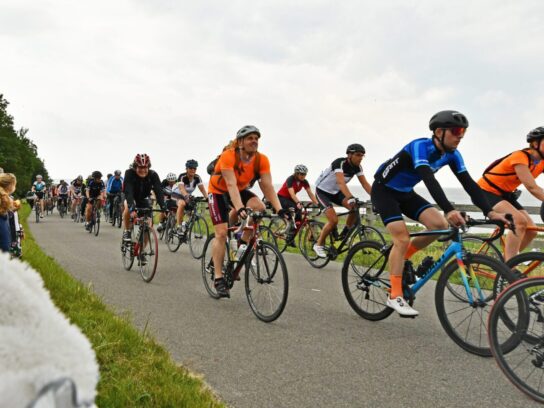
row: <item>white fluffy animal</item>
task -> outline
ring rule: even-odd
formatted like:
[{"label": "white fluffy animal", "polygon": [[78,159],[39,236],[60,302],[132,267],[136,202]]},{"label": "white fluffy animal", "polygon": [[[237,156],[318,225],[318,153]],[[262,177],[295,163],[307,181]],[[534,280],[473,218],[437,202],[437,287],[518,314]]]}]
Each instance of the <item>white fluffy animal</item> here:
[{"label": "white fluffy animal", "polygon": [[[94,405],[99,372],[95,354],[89,341],[76,326],[71,324],[52,302],[48,292],[44,287],[42,277],[29,266],[18,260],[10,260],[8,254],[0,253],[0,407],[59,407],[90,406]],[[73,402],[70,382],[56,390],[54,383],[64,378],[73,381],[77,390],[77,399]],[[48,384],[53,385],[50,391],[36,401],[37,396]]]}]

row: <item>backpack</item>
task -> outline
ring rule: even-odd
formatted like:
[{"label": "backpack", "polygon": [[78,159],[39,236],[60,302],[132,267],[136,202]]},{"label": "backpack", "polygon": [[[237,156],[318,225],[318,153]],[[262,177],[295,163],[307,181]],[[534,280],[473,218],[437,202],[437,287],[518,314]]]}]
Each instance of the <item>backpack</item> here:
[{"label": "backpack", "polygon": [[[513,154],[515,152],[512,152],[498,159],[493,162],[484,170],[483,175],[484,180],[491,186],[501,193],[501,197],[508,199],[514,198],[517,199],[515,196],[516,192],[509,192],[504,190],[491,181],[486,175],[487,174],[498,176],[508,176],[515,175],[515,172],[509,173],[495,173],[490,171],[499,164],[505,159]],[[530,168],[534,161],[527,148],[522,150],[528,158],[528,165]],[[519,198],[519,192],[518,195]]]},{"label": "backpack", "polygon": [[[260,153],[256,152],[255,156],[254,167],[254,178],[250,181],[249,188],[252,188],[256,181],[260,180]],[[221,155],[218,155],[214,160],[209,163],[206,169],[207,173],[212,176],[220,175],[219,181],[222,176],[220,172],[215,172],[215,167]],[[237,149],[235,155],[235,160],[234,169],[240,173],[241,171],[239,167],[241,161],[240,154]]]}]

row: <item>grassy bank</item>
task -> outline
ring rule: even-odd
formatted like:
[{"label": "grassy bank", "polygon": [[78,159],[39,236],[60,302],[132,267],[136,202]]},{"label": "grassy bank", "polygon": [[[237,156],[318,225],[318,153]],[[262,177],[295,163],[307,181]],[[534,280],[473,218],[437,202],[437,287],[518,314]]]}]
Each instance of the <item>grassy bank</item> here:
[{"label": "grassy bank", "polygon": [[202,381],[172,361],[167,351],[145,332],[142,334],[132,326],[128,318],[116,316],[90,289],[84,286],[59,266],[54,259],[46,255],[36,243],[28,227],[27,219],[31,209],[25,205],[20,212],[26,235],[23,246],[23,258],[41,274],[54,302],[66,315],[70,320],[80,328],[91,342],[96,353],[100,368],[100,378],[96,403],[101,407],[131,407],[138,406],[161,407],[219,407],[223,406],[204,385]]}]

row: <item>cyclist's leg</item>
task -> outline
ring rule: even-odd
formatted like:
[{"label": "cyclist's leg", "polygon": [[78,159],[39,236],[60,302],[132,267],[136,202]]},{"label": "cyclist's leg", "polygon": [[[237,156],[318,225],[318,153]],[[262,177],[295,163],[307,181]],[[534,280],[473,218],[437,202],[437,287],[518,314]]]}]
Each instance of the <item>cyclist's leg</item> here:
[{"label": "cyclist's leg", "polygon": [[[448,229],[448,223],[444,216],[434,207],[428,207],[423,210],[419,216],[418,221],[425,226],[427,230],[431,230]],[[414,238],[411,242],[411,246],[418,250],[423,249],[438,238],[438,236],[421,236]]]},{"label": "cyclist's leg", "polygon": [[338,217],[333,207],[334,199],[334,195],[330,194],[316,188],[316,196],[320,204],[324,209],[324,213],[327,218],[327,222],[323,228],[321,233],[316,243],[317,246],[322,247],[331,231],[337,226],[338,222]]},{"label": "cyclist's leg", "polygon": [[225,247],[228,231],[228,223],[229,213],[228,198],[221,194],[216,194],[210,193],[208,196],[208,206],[211,220],[213,225],[214,225],[215,237],[212,249],[212,257],[214,266],[215,278],[217,280],[223,277],[222,267],[225,255]]},{"label": "cyclist's leg", "polygon": [[130,230],[131,226],[130,214],[127,201],[125,199],[124,203],[123,216],[123,222],[124,230],[126,231]]},{"label": "cyclist's leg", "polygon": [[92,198],[88,200],[87,201],[87,202],[85,210],[85,219],[87,223],[90,222],[91,218],[92,208]]},{"label": "cyclist's leg", "polygon": [[[538,230],[526,228],[526,230],[521,243],[520,247],[520,251],[523,251],[533,240],[537,235]],[[527,221],[527,227],[532,227],[532,228],[536,227],[536,225],[526,210],[521,210],[520,213],[524,215]]]},{"label": "cyclist's leg", "polygon": [[183,220],[184,214],[184,210],[186,205],[186,201],[182,198],[179,198],[177,204],[178,206],[176,214],[176,226],[177,226],[181,225]]},{"label": "cyclist's leg", "polygon": [[[248,190],[243,190],[240,194],[244,207],[248,207],[254,211],[258,211],[260,212],[265,211],[266,208],[263,202],[254,194]],[[251,231],[243,231],[242,235],[241,240],[246,243],[250,241],[251,235]],[[252,224],[251,219],[248,223],[248,226]]]},{"label": "cyclist's leg", "polygon": [[523,212],[516,208],[513,204],[506,200],[503,200],[492,206],[493,210],[500,212],[512,214],[516,230],[516,235],[509,231],[505,239],[504,257],[506,261],[518,254],[523,244],[527,245],[533,239],[535,235],[534,231],[529,231],[528,241],[525,236],[529,222],[534,225],[526,211]]}]

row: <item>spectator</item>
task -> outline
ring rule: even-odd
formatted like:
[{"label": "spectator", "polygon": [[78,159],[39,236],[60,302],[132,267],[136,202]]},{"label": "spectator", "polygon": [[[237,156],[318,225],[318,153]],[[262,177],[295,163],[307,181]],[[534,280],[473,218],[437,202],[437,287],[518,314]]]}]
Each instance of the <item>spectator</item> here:
[{"label": "spectator", "polygon": [[16,183],[16,177],[10,173],[1,173],[0,176],[0,251],[5,252],[9,252],[12,240],[11,238],[8,214],[13,208],[13,201],[10,196],[15,191]]}]

